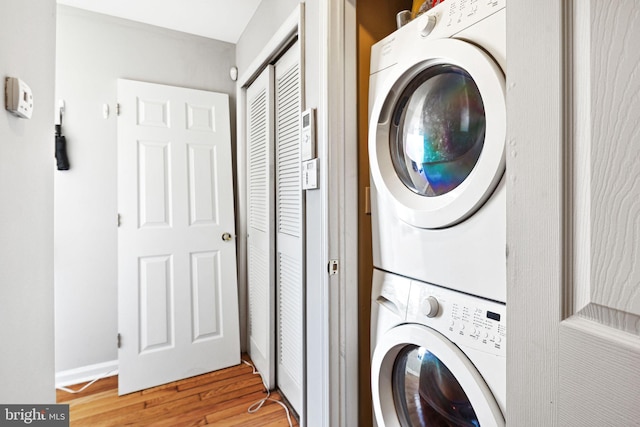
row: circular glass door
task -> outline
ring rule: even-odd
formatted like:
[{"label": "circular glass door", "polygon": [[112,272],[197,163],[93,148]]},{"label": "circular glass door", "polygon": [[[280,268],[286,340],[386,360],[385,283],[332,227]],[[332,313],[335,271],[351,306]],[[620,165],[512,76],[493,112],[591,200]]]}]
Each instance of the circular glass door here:
[{"label": "circular glass door", "polygon": [[[505,427],[503,414],[495,398],[481,374],[461,349],[439,332],[426,326],[408,323],[394,327],[381,336],[372,355],[371,382],[374,411],[378,424],[389,427]],[[495,366],[483,366],[488,373],[493,369],[506,369],[505,365],[496,360]]]},{"label": "circular glass door", "polygon": [[395,171],[406,187],[417,194],[428,197],[440,196],[449,192],[459,186],[470,174],[477,162],[483,147],[486,127],[485,112],[481,95],[472,77],[462,68],[448,64],[440,64],[427,69],[414,78],[400,97],[395,111],[389,141],[391,157]]},{"label": "circular glass door", "polygon": [[393,370],[392,386],[394,402],[400,425],[404,427],[475,427],[480,426],[478,418],[468,397],[459,382],[444,363],[436,356],[423,347],[408,345],[399,352]]},{"label": "circular glass door", "polygon": [[376,90],[379,95],[374,101],[370,116],[369,149],[371,175],[378,192],[393,208],[400,219],[415,227],[435,229],[452,226],[473,215],[492,194],[500,181],[505,169],[505,148],[506,126],[505,79],[501,69],[486,52],[467,42],[454,39],[428,40],[417,49],[408,52],[407,57],[387,72]]}]

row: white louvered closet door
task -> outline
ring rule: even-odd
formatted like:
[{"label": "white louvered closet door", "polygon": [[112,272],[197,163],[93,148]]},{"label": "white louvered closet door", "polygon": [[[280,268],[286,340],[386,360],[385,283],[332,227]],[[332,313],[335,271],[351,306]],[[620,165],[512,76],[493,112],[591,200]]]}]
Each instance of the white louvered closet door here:
[{"label": "white louvered closet door", "polygon": [[275,64],[275,125],[276,169],[276,231],[277,333],[277,385],[299,415],[302,413],[303,399],[304,337],[304,309],[305,305],[304,278],[304,250],[303,193],[301,187],[300,118],[301,100],[300,44],[296,42]]},{"label": "white louvered closet door", "polygon": [[248,227],[247,250],[248,286],[248,321],[249,355],[270,389],[275,388],[275,338],[273,332],[275,328],[275,266],[274,245],[275,241],[274,194],[274,156],[273,135],[274,123],[273,66],[268,66],[256,80],[247,89],[247,191]]}]

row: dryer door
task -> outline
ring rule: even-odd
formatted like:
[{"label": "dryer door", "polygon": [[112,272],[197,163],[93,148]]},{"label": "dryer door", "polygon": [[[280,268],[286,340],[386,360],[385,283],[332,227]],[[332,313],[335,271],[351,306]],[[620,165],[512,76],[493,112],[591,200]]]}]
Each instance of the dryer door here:
[{"label": "dryer door", "polygon": [[504,76],[499,66],[484,51],[469,43],[453,39],[440,39],[425,42],[417,47],[408,60],[395,66],[393,73],[383,84],[382,96],[375,100],[370,121],[369,150],[372,176],[380,194],[395,205],[398,216],[411,225],[423,228],[443,228],[456,224],[474,213],[492,193],[504,172],[506,123],[505,92]]},{"label": "dryer door", "polygon": [[377,344],[372,361],[372,392],[375,415],[379,425],[390,427],[430,427],[434,426],[461,427],[476,427],[505,426],[504,418],[494,397],[482,377],[473,364],[460,349],[439,333],[427,327],[414,324],[404,324],[389,331]]}]

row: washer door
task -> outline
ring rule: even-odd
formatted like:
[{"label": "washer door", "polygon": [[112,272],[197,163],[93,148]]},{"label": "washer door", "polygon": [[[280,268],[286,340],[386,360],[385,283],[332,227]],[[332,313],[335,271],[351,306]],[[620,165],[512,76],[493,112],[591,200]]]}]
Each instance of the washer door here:
[{"label": "washer door", "polygon": [[372,391],[375,416],[379,425],[389,427],[474,427],[505,426],[504,418],[495,399],[484,380],[475,367],[458,347],[441,334],[427,327],[414,324],[405,324],[392,329],[386,333],[376,347],[372,360]]},{"label": "washer door", "polygon": [[417,52],[408,53],[410,60],[395,65],[392,75],[386,80],[380,93],[386,94],[375,101],[370,121],[369,146],[371,173],[378,191],[395,205],[398,216],[411,225],[423,228],[443,228],[456,224],[473,214],[490,196],[504,173],[506,124],[505,81],[501,69],[484,51],[469,43],[453,39],[439,39],[425,42],[416,47]]}]

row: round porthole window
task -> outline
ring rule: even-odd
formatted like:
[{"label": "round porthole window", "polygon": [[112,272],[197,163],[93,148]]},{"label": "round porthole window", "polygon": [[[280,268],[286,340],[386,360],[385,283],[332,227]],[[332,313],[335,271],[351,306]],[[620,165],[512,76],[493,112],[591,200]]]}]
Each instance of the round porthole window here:
[{"label": "round porthole window", "polygon": [[431,197],[443,195],[458,187],[469,175],[475,166],[482,151],[485,137],[486,125],[484,106],[480,93],[472,77],[463,68],[445,64],[429,67],[412,80],[398,100],[389,138],[391,157],[396,173],[407,188],[419,195]]},{"label": "round porthole window", "polygon": [[486,52],[467,42],[453,39],[437,39],[424,44],[414,59],[397,64],[387,73],[379,91],[382,95],[375,100],[372,108],[369,133],[369,153],[371,174],[378,193],[392,205],[400,219],[415,227],[438,229],[457,224],[472,215],[492,194],[503,176],[505,168],[506,107],[504,73]]}]

